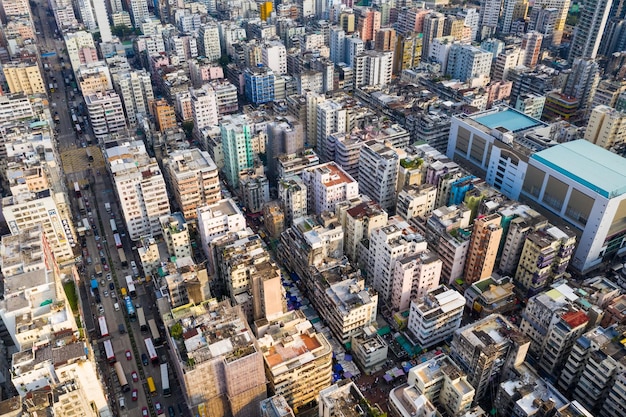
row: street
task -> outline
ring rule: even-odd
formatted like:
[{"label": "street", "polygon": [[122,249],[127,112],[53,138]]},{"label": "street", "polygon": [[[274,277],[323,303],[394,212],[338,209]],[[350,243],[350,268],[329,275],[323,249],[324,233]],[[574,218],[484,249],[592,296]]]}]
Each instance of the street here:
[{"label": "street", "polygon": [[[84,314],[89,317],[83,324],[90,324],[94,331],[87,335],[100,371],[100,379],[105,387],[113,415],[140,417],[144,406],[150,415],[156,416],[155,403],[160,402],[162,412],[167,413],[169,406],[174,406],[175,414],[181,415],[180,409],[187,415],[187,408],[177,406],[184,403],[179,384],[174,379],[174,371],[169,373],[172,396],[162,397],[160,367],[156,365],[142,366],[141,355],[147,351],[143,340],[151,335],[140,330],[138,322],[129,320],[121,293],[122,288],[126,286],[125,276],[131,275],[130,260],[140,263],[132,249],[133,243],[126,237],[121,237],[129,266],[122,268],[110,224],[111,215],[105,210],[105,203],[110,203],[118,228],[124,228],[122,213],[119,209],[111,181],[106,169],[100,148],[96,146],[89,147],[89,152],[94,156],[93,161],[88,160],[86,148],[87,136],[76,134],[72,113],[80,115],[79,108],[85,105],[81,94],[65,84],[65,78],[74,77],[62,38],[55,39],[56,24],[53,16],[47,14],[48,5],[41,0],[33,9],[35,25],[40,35],[41,53],[49,56],[41,59],[49,68],[45,73],[46,85],[54,84],[54,91],[49,91],[51,115],[59,117],[55,129],[57,145],[63,167],[64,178],[72,203],[75,224],[80,227],[83,219],[88,219],[92,229],[77,248],[77,257],[84,248],[88,254],[83,257],[83,265],[79,267],[81,278],[78,290]],[[132,300],[135,307],[142,306],[148,319],[157,318],[155,303],[154,288],[151,283],[137,282],[137,298]],[[127,392],[122,392],[114,367],[108,363],[103,346],[104,340],[110,340],[117,360],[121,365],[131,389]],[[104,315],[110,335],[101,339],[97,318]],[[96,279],[101,300],[98,304],[90,288],[92,277]],[[147,377],[152,377],[157,389],[154,397],[148,394]],[[110,271],[103,271],[101,276],[96,276],[96,265],[104,266],[100,258],[104,257]],[[167,348],[157,346],[158,357],[169,361]],[[75,196],[73,185],[75,181],[81,186],[80,197]],[[133,382],[132,373],[137,372],[138,382]],[[136,401],[132,401],[134,389],[138,391]],[[85,209],[84,213],[80,212],[79,199]],[[126,351],[131,351],[131,359],[127,360]],[[119,324],[124,325],[124,333],[120,333]],[[113,307],[116,302],[119,306],[118,311]],[[110,291],[109,284],[114,284],[114,289]],[[87,264],[87,258],[91,259],[91,264]],[[120,398],[124,398],[122,408]]]}]

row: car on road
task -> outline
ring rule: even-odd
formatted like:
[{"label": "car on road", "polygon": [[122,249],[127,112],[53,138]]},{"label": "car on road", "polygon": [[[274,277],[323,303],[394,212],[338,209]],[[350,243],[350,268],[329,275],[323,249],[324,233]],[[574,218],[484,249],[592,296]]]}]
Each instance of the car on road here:
[{"label": "car on road", "polygon": [[168,411],[169,417],[174,417],[176,416],[175,412],[174,407],[170,405],[168,408]]},{"label": "car on road", "polygon": [[109,294],[107,290],[105,290],[104,293],[104,297],[108,297]]},{"label": "car on road", "polygon": [[105,254],[103,250],[100,250],[99,253],[100,257],[105,257]]},{"label": "car on road", "polygon": [[126,359],[130,361],[132,359],[132,355],[130,351],[131,350],[126,350],[125,353]]},{"label": "car on road", "polygon": [[98,310],[100,314],[104,314],[104,309],[102,305],[98,305]]},{"label": "car on road", "polygon": [[149,414],[148,411],[147,407],[143,407],[142,410],[142,417],[148,417]]},{"label": "car on road", "polygon": [[159,415],[163,414],[163,409],[161,403],[157,401],[156,403],[155,401],[155,406],[154,406],[157,413]]},{"label": "car on road", "polygon": [[112,280],[112,276],[109,272],[107,275],[106,273],[106,277],[107,281],[111,281]]},{"label": "car on road", "polygon": [[109,283],[109,288],[112,292],[113,291],[115,287],[114,288],[114,283],[110,282],[112,283]]},{"label": "car on road", "polygon": [[133,389],[132,392],[131,396],[132,400],[133,401],[137,401],[138,397],[138,391],[137,389]]},{"label": "car on road", "polygon": [[144,366],[148,366],[148,358],[146,354],[144,353],[142,353],[141,356],[142,362]]},{"label": "car on road", "polygon": [[97,247],[98,249],[102,249],[102,245],[99,243],[97,243]]},{"label": "car on road", "polygon": [[136,371],[132,371],[131,374],[131,375],[133,382],[138,382],[139,378],[138,379],[138,375]]},{"label": "car on road", "polygon": [[109,267],[108,264],[104,263],[103,265],[103,269],[106,271],[109,271]]}]

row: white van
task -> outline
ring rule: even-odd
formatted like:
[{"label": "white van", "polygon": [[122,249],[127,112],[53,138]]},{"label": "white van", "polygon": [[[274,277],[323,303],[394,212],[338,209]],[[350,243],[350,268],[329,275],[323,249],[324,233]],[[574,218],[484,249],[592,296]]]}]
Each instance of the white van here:
[{"label": "white van", "polygon": [[114,303],[114,307],[115,311],[119,311],[120,309],[120,307],[118,303]]},{"label": "white van", "polygon": [[123,397],[119,397],[119,402],[120,408],[125,408],[125,398]]}]

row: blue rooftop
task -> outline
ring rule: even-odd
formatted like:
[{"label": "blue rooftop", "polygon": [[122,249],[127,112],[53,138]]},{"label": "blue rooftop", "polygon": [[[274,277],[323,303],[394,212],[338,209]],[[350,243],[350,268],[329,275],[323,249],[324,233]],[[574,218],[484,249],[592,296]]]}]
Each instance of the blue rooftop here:
[{"label": "blue rooftop", "polygon": [[473,118],[475,121],[491,129],[501,127],[513,132],[516,132],[524,130],[537,126],[543,126],[544,124],[540,121],[532,118],[524,114],[512,109],[507,109],[507,110],[495,112],[490,114]]},{"label": "blue rooftop", "polygon": [[584,140],[577,140],[558,145],[536,153],[530,158],[538,161],[595,192],[607,198],[613,198],[626,193],[626,159],[620,156]]}]

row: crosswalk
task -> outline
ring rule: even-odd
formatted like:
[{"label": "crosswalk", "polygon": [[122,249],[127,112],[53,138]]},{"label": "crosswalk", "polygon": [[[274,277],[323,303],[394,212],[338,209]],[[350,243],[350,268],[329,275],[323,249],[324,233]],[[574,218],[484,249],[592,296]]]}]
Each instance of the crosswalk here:
[{"label": "crosswalk", "polygon": [[[61,162],[63,166],[63,170],[67,174],[79,173],[89,168],[96,169],[104,169],[105,165],[102,153],[99,147],[95,146],[91,146],[86,148],[79,148],[66,150],[61,153]],[[91,162],[88,161],[87,152],[88,148],[94,160]]]}]

